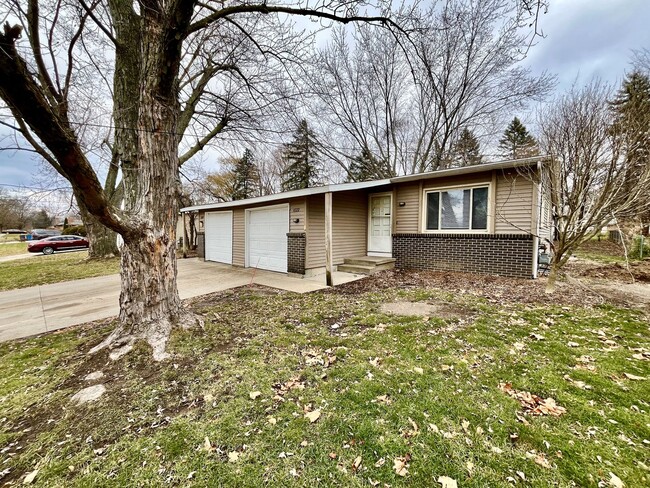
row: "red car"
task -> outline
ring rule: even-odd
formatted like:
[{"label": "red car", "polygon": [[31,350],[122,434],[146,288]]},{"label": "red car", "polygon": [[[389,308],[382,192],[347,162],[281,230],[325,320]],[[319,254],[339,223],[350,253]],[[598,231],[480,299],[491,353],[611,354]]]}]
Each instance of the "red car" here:
[{"label": "red car", "polygon": [[62,235],[49,237],[36,241],[32,241],[28,243],[28,252],[41,252],[47,255],[54,253],[55,251],[88,248],[89,246],[89,241],[84,237],[72,235]]}]

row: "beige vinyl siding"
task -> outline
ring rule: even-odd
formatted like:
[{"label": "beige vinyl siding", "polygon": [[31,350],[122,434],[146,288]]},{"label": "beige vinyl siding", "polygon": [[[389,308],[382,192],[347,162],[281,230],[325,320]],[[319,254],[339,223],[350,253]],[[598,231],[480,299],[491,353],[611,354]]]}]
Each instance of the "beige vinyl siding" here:
[{"label": "beige vinyl siding", "polygon": [[333,246],[333,265],[342,264],[345,258],[366,255],[367,249],[368,195],[364,192],[342,192],[333,194],[333,213],[332,218]]},{"label": "beige vinyl siding", "polygon": [[233,265],[245,267],[245,211],[243,208],[233,209],[233,246],[232,250],[233,254],[233,260],[232,258]]},{"label": "beige vinyl siding", "polygon": [[307,269],[325,266],[325,233],[324,210],[324,195],[317,195],[309,196],[307,200],[307,223],[305,268]]},{"label": "beige vinyl siding", "polygon": [[500,234],[521,234],[534,233],[535,229],[531,227],[533,223],[532,212],[533,206],[537,206],[536,202],[533,204],[533,183],[530,178],[522,176],[515,171],[499,172],[497,176],[496,205],[496,218],[495,233]]},{"label": "beige vinyl siding", "polygon": [[[367,252],[367,226],[368,212],[367,208],[368,196],[365,192],[335,192],[333,196],[332,218],[333,246],[333,265],[342,264],[345,258],[357,256],[365,256]],[[324,212],[324,195],[315,195],[308,198],[307,209],[306,267],[306,269],[316,268],[325,266],[325,235]]]},{"label": "beige vinyl siding", "polygon": [[[395,213],[395,233],[417,233],[419,230],[418,217],[419,219],[419,207],[421,199],[420,186],[420,182],[397,185],[395,195],[396,202]],[[399,206],[400,202],[404,202],[405,206]]]},{"label": "beige vinyl siding", "polygon": [[[289,232],[295,233],[300,232],[305,232],[306,228],[306,200],[304,199],[290,201],[290,213],[289,217],[290,221],[289,226]],[[299,222],[295,222],[296,219]]]},{"label": "beige vinyl siding", "polygon": [[549,191],[544,185],[540,185],[540,191],[542,192],[541,199],[540,217],[539,236],[541,240],[540,242],[544,243],[552,238],[552,229],[553,225],[552,214],[552,205]]}]

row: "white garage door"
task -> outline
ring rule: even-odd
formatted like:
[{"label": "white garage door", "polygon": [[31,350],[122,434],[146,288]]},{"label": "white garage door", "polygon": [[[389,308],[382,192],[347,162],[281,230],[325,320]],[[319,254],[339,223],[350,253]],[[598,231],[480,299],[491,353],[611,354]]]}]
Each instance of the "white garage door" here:
[{"label": "white garage door", "polygon": [[287,272],[287,234],[289,230],[289,205],[284,205],[249,210],[247,235],[248,243],[248,266],[280,272]]},{"label": "white garage door", "polygon": [[228,264],[232,264],[232,227],[233,215],[231,210],[226,212],[206,212],[204,225],[205,229],[205,260],[214,261]]}]

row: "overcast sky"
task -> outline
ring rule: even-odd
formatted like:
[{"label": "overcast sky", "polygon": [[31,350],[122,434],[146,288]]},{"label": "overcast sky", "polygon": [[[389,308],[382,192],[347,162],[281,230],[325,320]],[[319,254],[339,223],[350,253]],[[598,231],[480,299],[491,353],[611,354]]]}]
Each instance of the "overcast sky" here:
[{"label": "overcast sky", "polygon": [[[583,83],[595,75],[614,83],[620,82],[629,65],[633,49],[650,48],[650,0],[550,0],[551,6],[548,13],[541,18],[541,26],[545,36],[532,47],[525,63],[538,73],[546,70],[558,76],[558,90],[566,89],[579,77],[578,82]],[[29,153],[14,153],[0,150],[0,185],[31,185],[38,166]]]}]

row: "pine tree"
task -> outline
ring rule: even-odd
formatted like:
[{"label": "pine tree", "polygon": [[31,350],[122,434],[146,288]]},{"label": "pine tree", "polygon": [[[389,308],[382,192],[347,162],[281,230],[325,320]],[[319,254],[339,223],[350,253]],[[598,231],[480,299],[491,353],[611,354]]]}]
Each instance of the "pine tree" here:
[{"label": "pine tree", "polygon": [[539,154],[537,143],[535,139],[516,116],[504,132],[504,136],[499,142],[499,149],[502,156],[511,159],[519,159],[534,156]]},{"label": "pine tree", "polygon": [[353,158],[348,169],[349,178],[348,179],[349,182],[357,182],[368,181],[376,179],[388,178],[394,176],[393,172],[390,169],[388,164],[383,164],[378,158],[377,159],[367,147],[364,147],[358,155]]},{"label": "pine tree", "polygon": [[282,190],[286,191],[306,188],[320,185],[322,182],[321,175],[323,170],[323,166],[318,153],[316,140],[313,132],[308,126],[307,121],[303,119],[300,123],[294,135],[294,140],[290,143],[286,144],[284,148],[283,158],[286,165],[282,173]]},{"label": "pine tree", "polygon": [[[614,122],[611,130],[615,136],[622,139],[626,165],[626,180],[630,186],[637,185],[638,177],[650,163],[650,77],[638,71],[634,71],[625,78],[620,89],[611,104],[614,115]],[[645,222],[650,221],[650,212],[645,212],[647,214],[639,216]]]},{"label": "pine tree", "polygon": [[259,171],[255,163],[253,155],[251,151],[246,149],[241,159],[236,160],[233,169],[233,179],[232,200],[240,200],[249,198],[260,195],[260,182]]},{"label": "pine tree", "polygon": [[483,156],[481,154],[479,141],[473,133],[468,128],[464,128],[461,133],[454,147],[454,157],[455,161],[458,166],[466,166],[480,164],[482,161]]}]

